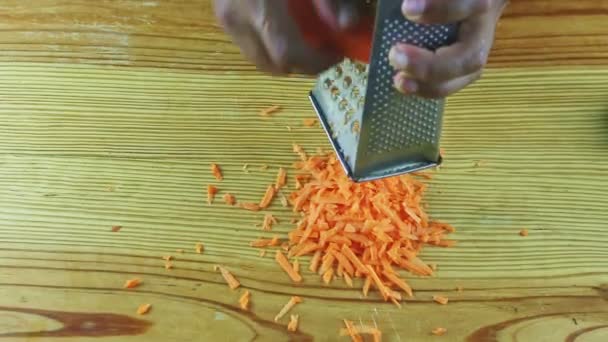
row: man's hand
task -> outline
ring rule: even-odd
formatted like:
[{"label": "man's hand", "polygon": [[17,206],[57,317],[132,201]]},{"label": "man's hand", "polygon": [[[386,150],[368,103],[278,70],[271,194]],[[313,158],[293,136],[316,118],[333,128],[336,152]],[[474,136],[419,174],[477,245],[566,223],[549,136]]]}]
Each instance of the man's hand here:
[{"label": "man's hand", "polygon": [[416,94],[424,97],[435,98],[445,97],[461,89],[477,80],[480,76],[485,65],[493,42],[497,22],[508,0],[404,0],[402,10],[405,16],[410,20],[422,23],[443,24],[461,22],[458,41],[451,46],[438,49],[435,53],[411,45],[397,44],[391,50],[389,56],[391,65],[398,71],[394,78],[395,86],[401,91],[408,94]]},{"label": "man's hand", "polygon": [[[301,35],[296,24],[290,17],[287,0],[215,0],[215,12],[226,31],[230,34],[245,56],[256,64],[259,69],[276,74],[301,73],[310,74],[316,74],[326,69],[341,60],[344,56],[335,56],[323,51],[319,51],[308,46]],[[328,24],[335,28],[345,28],[356,22],[356,8],[351,7],[352,0],[314,0],[319,13]]]}]

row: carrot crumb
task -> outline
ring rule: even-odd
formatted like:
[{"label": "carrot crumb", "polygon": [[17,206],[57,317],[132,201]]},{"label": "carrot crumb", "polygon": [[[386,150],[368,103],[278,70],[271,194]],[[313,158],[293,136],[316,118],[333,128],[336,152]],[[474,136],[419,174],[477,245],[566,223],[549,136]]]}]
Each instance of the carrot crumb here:
[{"label": "carrot crumb", "polygon": [[245,203],[241,203],[241,207],[244,209],[251,211],[260,211],[261,209],[261,208],[258,204],[254,203],[247,202]]},{"label": "carrot crumb", "polygon": [[151,304],[143,304],[138,307],[137,312],[138,315],[143,315],[147,314],[150,310],[152,306]]},{"label": "carrot crumb", "polygon": [[167,256],[162,256],[162,259],[166,261],[171,261],[173,258],[173,256],[169,255],[165,255]]},{"label": "carrot crumb", "polygon": [[210,206],[213,202],[214,198],[218,191],[218,189],[216,186],[212,185],[208,185],[207,190],[207,201]]},{"label": "carrot crumb", "polygon": [[284,207],[288,207],[289,206],[287,198],[282,194],[280,194],[279,198],[282,206]]},{"label": "carrot crumb", "polygon": [[197,254],[202,254],[204,250],[204,246],[201,242],[195,244],[195,250]]},{"label": "carrot crumb", "polygon": [[137,278],[133,279],[130,279],[126,281],[123,287],[126,288],[130,289],[135,288],[141,285],[142,284],[142,280]]},{"label": "carrot crumb", "polygon": [[439,304],[444,305],[448,304],[449,299],[447,297],[439,295],[434,295],[433,298],[434,301]]},{"label": "carrot crumb", "polygon": [[228,270],[221,266],[216,266],[213,268],[217,271],[219,270],[222,276],[230,288],[230,289],[234,290],[238,288],[240,285],[240,283]]},{"label": "carrot crumb", "polygon": [[273,246],[277,246],[281,243],[278,236],[275,236],[271,239],[259,239],[251,242],[250,245],[252,247],[261,248]]},{"label": "carrot crumb", "polygon": [[232,206],[236,204],[236,201],[235,196],[229,193],[225,193],[227,194],[224,194],[223,198],[226,204],[230,205]]},{"label": "carrot crumb", "polygon": [[278,221],[272,214],[266,213],[268,214],[265,214],[262,226],[262,228],[264,231],[268,231],[272,230],[272,228],[273,224],[277,224],[279,222]]},{"label": "carrot crumb", "polygon": [[114,225],[116,226],[112,226],[111,231],[113,232],[117,232],[121,230],[122,228],[122,226],[118,225]]},{"label": "carrot crumb", "polygon": [[438,328],[434,328],[431,333],[436,336],[442,336],[446,334],[447,333],[447,329],[442,327],[436,327]]},{"label": "carrot crumb", "polygon": [[315,118],[308,118],[303,120],[303,125],[307,127],[314,127],[317,123],[319,121]]},{"label": "carrot crumb", "polygon": [[274,105],[263,109],[259,112],[260,115],[266,117],[271,116],[271,114],[273,114],[281,110],[282,108],[282,107],[278,105]]},{"label": "carrot crumb", "polygon": [[288,331],[292,332],[296,332],[298,328],[299,319],[299,315],[291,315],[290,318],[290,322],[289,322],[287,327]]},{"label": "carrot crumb", "polygon": [[286,185],[287,181],[287,173],[285,169],[281,167],[278,172],[277,177],[275,184],[275,188],[278,189],[280,189]]},{"label": "carrot crumb", "polygon": [[246,311],[249,310],[250,297],[251,295],[249,291],[250,290],[246,290],[240,298],[239,300],[239,304],[241,309]]},{"label": "carrot crumb", "polygon": [[525,237],[529,235],[529,231],[526,229],[522,229],[519,233],[520,236]]},{"label": "carrot crumb", "polygon": [[211,163],[211,169],[212,173],[216,180],[221,181],[223,180],[223,177],[222,172],[220,168],[217,164],[213,163],[212,165]]},{"label": "carrot crumb", "polygon": [[279,312],[275,317],[273,321],[277,322],[286,314],[296,305],[302,302],[302,298],[297,296],[294,296],[290,298],[290,299]]},{"label": "carrot crumb", "polygon": [[355,342],[362,342],[363,340],[358,330],[353,323],[354,322],[344,319],[343,321],[346,327],[346,330],[347,336],[350,336],[352,341]]},{"label": "carrot crumb", "polygon": [[166,261],[164,266],[165,268],[165,269],[169,270],[173,268],[173,264],[169,261]]}]

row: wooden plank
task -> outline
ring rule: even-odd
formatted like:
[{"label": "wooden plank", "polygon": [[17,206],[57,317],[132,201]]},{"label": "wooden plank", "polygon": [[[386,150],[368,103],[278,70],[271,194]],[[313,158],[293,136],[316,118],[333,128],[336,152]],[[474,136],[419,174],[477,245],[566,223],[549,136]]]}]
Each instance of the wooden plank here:
[{"label": "wooden plank", "polygon": [[[302,120],[313,115],[305,95],[312,81],[302,78],[273,78],[258,74],[242,59],[213,23],[208,1],[34,1],[26,3],[7,0],[0,7],[12,9],[0,23],[0,168],[0,341],[55,341],[60,336],[74,336],[80,341],[262,340],[335,340],[343,318],[380,326],[386,341],[427,341],[433,328],[441,326],[449,330],[442,340],[505,341],[605,340],[608,296],[607,164],[607,109],[606,26],[596,22],[607,6],[604,1],[514,1],[501,27],[491,67],[484,80],[449,99],[443,138],[447,163],[431,182],[428,199],[432,216],[453,223],[458,229],[455,249],[425,249],[424,259],[439,264],[437,278],[407,278],[417,295],[400,310],[383,302],[377,293],[364,300],[358,290],[335,284],[324,286],[316,276],[305,274],[303,285],[293,285],[272,260],[272,252],[263,258],[247,243],[256,238],[269,235],[256,226],[264,216],[221,204],[206,205],[205,188],[209,182],[245,201],[258,201],[280,165],[289,169],[295,159],[290,146],[295,140],[310,150],[329,146],[321,129],[304,127]],[[300,333],[287,333],[286,320],[274,324],[273,317],[293,294],[305,298],[293,312],[300,315]],[[242,288],[232,292],[212,266],[223,263],[241,282]],[[284,235],[290,228],[290,211],[277,205],[269,208],[280,220],[273,233]],[[237,300],[246,288],[252,292],[251,312],[240,311]],[[208,169],[212,161],[221,164],[226,180],[217,184]],[[271,118],[260,118],[258,110],[277,103],[285,108]],[[124,280],[139,277],[144,281],[138,289],[123,290]],[[431,300],[436,293],[449,296],[449,304],[441,307]],[[145,302],[153,305],[149,315],[137,316],[137,307]],[[174,255],[173,270],[165,270],[163,255]],[[194,252],[197,241],[206,245],[202,256]],[[522,227],[530,231],[528,238],[518,235]],[[250,174],[242,172],[243,163],[250,164]],[[115,224],[124,227],[118,232],[110,231]],[[585,67],[565,65],[577,62]]]}]

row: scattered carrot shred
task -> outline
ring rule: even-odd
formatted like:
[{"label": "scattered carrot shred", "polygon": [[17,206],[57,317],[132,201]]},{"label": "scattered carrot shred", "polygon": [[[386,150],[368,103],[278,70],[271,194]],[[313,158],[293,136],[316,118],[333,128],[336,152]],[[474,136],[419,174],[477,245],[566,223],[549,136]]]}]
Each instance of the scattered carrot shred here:
[{"label": "scattered carrot shred", "polygon": [[195,244],[195,250],[197,254],[202,254],[204,250],[204,246],[201,242]]},{"label": "scattered carrot shred", "polygon": [[167,260],[166,262],[165,260],[165,266],[164,264],[165,269],[169,270],[172,269],[173,269],[173,265],[171,261]]},{"label": "scattered carrot shred", "polygon": [[274,185],[270,185],[267,189],[262,199],[259,204],[259,207],[264,209],[268,207],[271,203],[275,196],[277,191]]},{"label": "scattered carrot shred", "polygon": [[299,315],[290,315],[290,322],[289,322],[287,327],[288,331],[292,332],[296,332],[298,328],[299,320]]},{"label": "scattered carrot shred", "polygon": [[282,108],[282,107],[278,105],[274,105],[263,109],[259,112],[260,115],[266,117],[271,116],[271,114],[273,114],[281,110]]},{"label": "scattered carrot shred", "polygon": [[218,189],[216,186],[212,185],[208,185],[207,190],[207,201],[210,206],[213,202],[214,198],[218,191]]},{"label": "scattered carrot shred", "polygon": [[230,289],[234,290],[238,288],[240,285],[240,283],[228,270],[221,266],[216,266],[213,268],[217,271],[219,270],[222,276],[230,288]]},{"label": "scattered carrot shred", "polygon": [[261,251],[260,249],[260,252],[259,256],[261,257],[265,257],[266,253],[266,250],[262,249]]},{"label": "scattered carrot shred", "polygon": [[525,237],[529,235],[529,231],[526,229],[522,229],[519,233],[520,236]]},{"label": "scattered carrot shred", "polygon": [[230,205],[232,206],[236,204],[236,201],[235,196],[229,193],[225,193],[227,194],[224,194],[223,198],[226,204]]},{"label": "scattered carrot shred", "polygon": [[265,214],[263,222],[262,227],[264,231],[271,231],[272,229],[273,224],[277,224],[279,222],[278,221],[272,214],[268,213],[266,214]]},{"label": "scattered carrot shred", "polygon": [[299,145],[294,143],[293,146],[293,152],[297,153],[300,157],[303,162],[304,160],[304,162],[308,160],[308,156],[307,155],[303,148]]},{"label": "scattered carrot shred", "polygon": [[213,163],[211,165],[211,171],[216,180],[221,181],[223,180],[223,177],[222,172],[220,168],[217,164]]},{"label": "scattered carrot shred", "polygon": [[251,211],[260,211],[261,209],[261,208],[258,204],[254,203],[246,202],[245,203],[241,203],[241,207],[244,209]]},{"label": "scattered carrot shred", "polygon": [[292,266],[295,272],[299,274],[300,272],[300,264],[298,259],[295,259],[292,264]]},{"label": "scattered carrot shred", "polygon": [[162,259],[166,261],[171,261],[173,258],[173,256],[169,255],[165,255],[167,256],[163,256]]},{"label": "scattered carrot shred", "polygon": [[142,284],[142,280],[137,278],[133,279],[130,279],[126,281],[123,287],[126,288],[130,289],[135,288],[141,285]]},{"label": "scattered carrot shred", "polygon": [[376,327],[362,324],[356,327],[354,325],[351,321],[350,323],[351,327],[350,328],[344,328],[340,329],[340,336],[351,336],[351,332],[354,327],[357,334],[372,335],[373,342],[381,342],[382,338],[382,332]]},{"label": "scattered carrot shred", "polygon": [[118,225],[114,225],[116,226],[112,226],[111,231],[113,232],[117,232],[121,230],[122,228],[122,226]]},{"label": "scattered carrot shred", "polygon": [[344,319],[343,321],[346,327],[346,331],[348,336],[350,336],[352,341],[355,342],[363,342],[363,339],[359,333],[358,329],[355,326],[352,321],[351,321]]},{"label": "scattered carrot shred", "polygon": [[249,290],[246,290],[240,298],[239,300],[239,304],[241,309],[246,311],[249,310],[250,299],[251,295]]},{"label": "scattered carrot shred", "polygon": [[280,189],[286,185],[287,183],[287,173],[285,169],[281,167],[278,172],[276,181],[275,186],[276,189]]},{"label": "scattered carrot shred", "polygon": [[290,298],[290,299],[274,318],[274,321],[277,322],[286,314],[296,305],[302,302],[302,298],[298,296],[294,296]]},{"label": "scattered carrot shred", "polygon": [[280,245],[281,242],[278,236],[275,236],[271,239],[259,239],[251,242],[250,245],[252,247],[261,248]]},{"label": "scattered carrot shred", "polygon": [[317,123],[319,121],[315,118],[308,118],[303,120],[303,125],[307,127],[314,127]]},{"label": "scattered carrot shred", "polygon": [[448,304],[449,299],[448,298],[448,297],[440,295],[434,295],[433,298],[434,301],[439,304],[444,305]]},{"label": "scattered carrot shred", "polygon": [[287,198],[282,194],[280,194],[279,198],[282,206],[284,207],[288,207],[289,206]]},{"label": "scattered carrot shred", "polygon": [[434,328],[431,333],[436,336],[442,336],[446,334],[447,333],[447,329],[442,327],[436,327],[438,328]]},{"label": "scattered carrot shred", "polygon": [[137,312],[138,315],[143,315],[147,314],[150,310],[152,306],[151,304],[143,304],[138,307]]},{"label": "scattered carrot shred", "polygon": [[287,274],[294,282],[301,282],[302,278],[300,274],[295,270],[283,253],[279,250],[276,250],[275,260],[279,265]]}]

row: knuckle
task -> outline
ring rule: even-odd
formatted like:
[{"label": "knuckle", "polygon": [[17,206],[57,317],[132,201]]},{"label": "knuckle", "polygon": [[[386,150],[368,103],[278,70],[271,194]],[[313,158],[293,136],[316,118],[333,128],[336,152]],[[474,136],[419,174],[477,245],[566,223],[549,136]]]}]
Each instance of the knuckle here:
[{"label": "knuckle", "polygon": [[474,72],[482,70],[485,66],[487,62],[488,58],[488,54],[484,49],[480,49],[471,54],[465,63],[465,71],[469,72]]}]

